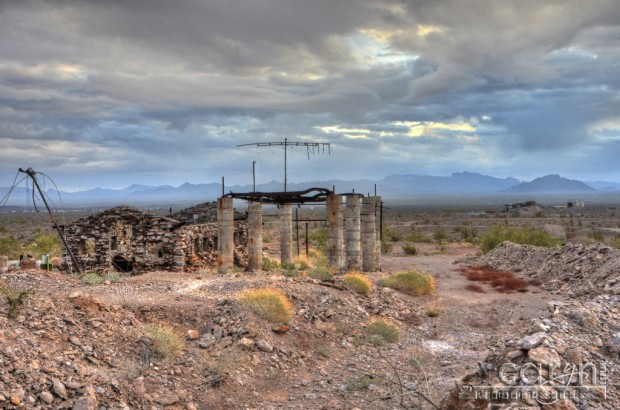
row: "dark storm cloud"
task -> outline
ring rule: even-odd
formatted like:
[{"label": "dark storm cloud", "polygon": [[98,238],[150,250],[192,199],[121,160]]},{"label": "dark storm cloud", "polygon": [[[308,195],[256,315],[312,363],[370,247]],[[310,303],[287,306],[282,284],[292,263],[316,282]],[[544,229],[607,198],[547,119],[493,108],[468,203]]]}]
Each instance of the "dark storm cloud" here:
[{"label": "dark storm cloud", "polygon": [[[281,152],[234,148],[237,144],[290,138],[334,143],[334,155],[300,164],[316,168],[318,177],[350,177],[412,172],[449,174],[464,169],[493,173],[494,167],[507,175],[526,166],[531,173],[562,172],[570,166],[543,159],[560,155],[573,161],[569,168],[595,174],[597,161],[583,155],[607,157],[606,147],[615,152],[620,128],[619,111],[620,11],[615,0],[497,1],[307,1],[267,0],[245,1],[28,0],[0,2],[0,133],[2,174],[30,160],[35,166],[66,175],[75,186],[90,184],[79,181],[78,169],[97,170],[100,183],[198,182],[196,174],[245,178],[248,164],[259,157],[264,177],[280,178]],[[28,149],[39,145],[55,152],[53,160]]]}]

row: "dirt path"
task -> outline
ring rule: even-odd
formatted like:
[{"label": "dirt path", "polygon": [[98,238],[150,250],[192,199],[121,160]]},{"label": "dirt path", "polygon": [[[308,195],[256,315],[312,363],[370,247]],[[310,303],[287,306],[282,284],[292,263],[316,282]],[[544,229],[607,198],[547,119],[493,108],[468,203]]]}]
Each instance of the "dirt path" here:
[{"label": "dirt path", "polygon": [[546,309],[549,301],[562,299],[557,295],[551,295],[537,287],[530,286],[527,293],[501,294],[488,285],[482,285],[486,293],[478,293],[465,289],[466,285],[471,284],[458,270],[468,258],[469,254],[443,255],[423,256],[387,256],[382,258],[382,267],[385,272],[392,272],[412,269],[430,274],[436,278],[436,291],[433,295],[419,298],[426,311],[436,311],[438,316],[424,319],[427,325],[420,327],[421,344],[426,352],[430,353],[435,360],[428,361],[425,369],[431,378],[430,382],[436,389],[436,396],[440,396],[453,386],[453,378],[459,378],[477,367],[489,353],[504,346],[504,342],[510,338],[527,330],[535,319]]}]

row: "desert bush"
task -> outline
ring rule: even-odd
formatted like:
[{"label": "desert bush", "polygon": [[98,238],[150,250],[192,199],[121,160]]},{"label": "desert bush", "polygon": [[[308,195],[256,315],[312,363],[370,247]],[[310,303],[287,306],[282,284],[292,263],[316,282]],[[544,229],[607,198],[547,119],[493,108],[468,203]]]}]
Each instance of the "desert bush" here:
[{"label": "desert bush", "polygon": [[280,264],[277,261],[270,258],[266,256],[262,256],[262,270],[267,271],[274,271],[280,268]]},{"label": "desert bush", "polygon": [[430,309],[426,311],[426,315],[429,317],[435,317],[439,316],[440,312],[439,310],[435,309]]},{"label": "desert bush", "polygon": [[366,331],[369,337],[374,335],[379,336],[387,343],[393,343],[398,341],[400,337],[400,331],[399,327],[390,321],[383,319],[372,319],[367,326]]},{"label": "desert bush", "polygon": [[408,255],[416,255],[417,253],[417,248],[414,246],[410,244],[405,244],[402,248],[405,254]]},{"label": "desert bush", "polygon": [[448,234],[446,230],[439,228],[441,229],[436,229],[433,234],[433,239],[437,242],[439,243],[443,241],[447,241],[449,238]]},{"label": "desert bush", "polygon": [[299,271],[298,271],[294,269],[289,269],[291,270],[286,270],[282,271],[282,274],[283,276],[292,278],[297,277],[300,275]]},{"label": "desert bush", "polygon": [[328,358],[332,355],[331,351],[325,346],[319,346],[316,350],[317,354],[318,354],[323,357]]},{"label": "desert bush", "polygon": [[120,276],[115,272],[109,272],[104,275],[101,275],[95,272],[88,272],[79,279],[82,283],[90,285],[96,285],[101,284],[107,281],[112,283],[116,283],[120,281]]},{"label": "desert bush", "polygon": [[372,282],[368,278],[361,274],[357,273],[351,273],[344,276],[343,280],[343,284],[348,287],[360,294],[367,295],[372,289]]},{"label": "desert bush", "polygon": [[27,253],[32,254],[36,258],[40,258],[43,254],[56,255],[60,255],[61,251],[60,242],[58,235],[46,234],[42,231],[38,231],[38,232],[30,243],[26,247]]},{"label": "desert bush", "polygon": [[153,349],[156,354],[165,359],[169,358],[178,354],[182,349],[184,344],[183,340],[178,331],[168,324],[158,323],[152,323],[146,325],[144,328],[145,335],[151,340]]},{"label": "desert bush", "polygon": [[327,231],[324,229],[320,229],[315,231],[310,235],[310,240],[314,241],[315,242],[317,247],[320,252],[326,252],[327,250]]},{"label": "desert bush", "polygon": [[408,242],[419,243],[427,243],[431,242],[431,239],[424,235],[422,232],[415,230],[404,239],[408,241]]},{"label": "desert bush", "polygon": [[473,243],[477,242],[477,232],[476,228],[471,227],[469,224],[463,223],[463,225],[455,228],[455,231],[461,234],[461,239],[466,242]]},{"label": "desert bush", "polygon": [[295,261],[295,265],[298,270],[307,270],[309,267],[309,262],[306,256],[304,255],[300,255],[296,257]]},{"label": "desert bush", "polygon": [[22,248],[20,243],[14,236],[10,235],[5,237],[0,238],[0,255],[6,255],[10,259],[17,259],[22,252]]},{"label": "desert bush", "polygon": [[616,235],[613,239],[612,238],[610,243],[612,247],[619,249],[620,249],[620,235]]},{"label": "desert bush", "polygon": [[292,319],[293,313],[293,305],[285,295],[277,289],[269,288],[257,288],[243,291],[237,297],[239,302],[248,308],[258,316],[272,323],[287,323]]},{"label": "desert bush", "polygon": [[392,251],[393,247],[392,243],[391,243],[387,241],[382,241],[381,244],[381,253],[384,254],[388,254]]},{"label": "desert bush", "polygon": [[588,234],[588,238],[598,242],[603,242],[604,240],[604,236],[602,232],[597,230],[591,230],[593,231]]},{"label": "desert bush", "polygon": [[506,224],[496,224],[487,231],[481,238],[481,250],[486,253],[493,249],[502,242],[507,241],[524,245],[530,245],[546,247],[551,247],[562,244],[562,240],[554,237],[544,230],[527,225],[520,227],[513,227]]},{"label": "desert bush", "polygon": [[24,302],[28,296],[34,293],[34,289],[21,289],[14,286],[9,283],[4,281],[0,281],[0,293],[3,294],[8,305],[8,311],[7,315],[11,320],[17,316],[17,310]]},{"label": "desert bush", "polygon": [[322,267],[315,267],[309,272],[308,276],[314,279],[315,279],[323,281],[329,281],[333,280],[333,275],[330,271],[329,269]]},{"label": "desert bush", "polygon": [[413,270],[397,273],[381,279],[377,283],[381,286],[392,288],[408,294],[418,296],[431,294],[435,288],[435,282],[432,276],[420,273]]},{"label": "desert bush", "polygon": [[401,232],[394,229],[386,224],[385,225],[384,223],[383,228],[382,236],[384,240],[392,242],[398,242],[402,240],[404,236]]},{"label": "desert bush", "polygon": [[296,267],[294,263],[289,263],[283,262],[285,263],[281,263],[280,268],[286,270],[295,270],[296,268]]},{"label": "desert bush", "polygon": [[350,378],[346,383],[344,388],[348,391],[354,391],[366,389],[371,385],[372,379],[369,375],[364,375],[362,376],[357,376]]}]

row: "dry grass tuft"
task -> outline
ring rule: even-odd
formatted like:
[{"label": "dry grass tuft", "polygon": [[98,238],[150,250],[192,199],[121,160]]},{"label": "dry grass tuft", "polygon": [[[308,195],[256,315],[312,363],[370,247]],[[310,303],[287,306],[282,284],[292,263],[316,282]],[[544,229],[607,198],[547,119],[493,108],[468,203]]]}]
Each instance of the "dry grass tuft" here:
[{"label": "dry grass tuft", "polygon": [[293,305],[285,295],[279,290],[271,288],[259,288],[255,289],[249,289],[240,293],[237,298],[240,303],[248,308],[258,316],[272,323],[289,323],[293,315]]},{"label": "dry grass tuft", "polygon": [[361,274],[357,273],[350,273],[345,275],[343,279],[343,284],[348,287],[360,294],[366,295],[369,294],[372,289],[372,282],[365,276]]},{"label": "dry grass tuft", "polygon": [[411,271],[397,273],[379,280],[377,283],[381,286],[389,287],[414,296],[427,295],[431,294],[435,288],[435,282],[432,276],[416,272],[417,271],[409,270]]},{"label": "dry grass tuft", "polygon": [[180,334],[180,332],[171,325],[160,323],[153,323],[145,325],[144,333],[151,341],[154,352],[165,359],[175,356],[181,351],[184,345],[183,338]]}]

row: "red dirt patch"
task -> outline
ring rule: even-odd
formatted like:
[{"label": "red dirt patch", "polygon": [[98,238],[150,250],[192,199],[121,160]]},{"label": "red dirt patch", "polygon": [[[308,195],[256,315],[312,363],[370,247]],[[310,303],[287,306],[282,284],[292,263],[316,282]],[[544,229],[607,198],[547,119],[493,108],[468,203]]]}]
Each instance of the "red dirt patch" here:
[{"label": "red dirt patch", "polygon": [[[486,265],[484,266],[473,266],[460,269],[461,274],[466,277],[469,281],[480,282],[487,284],[495,289],[499,293],[527,292],[529,284],[538,285],[534,280],[529,282],[523,279],[518,277],[511,272],[500,271],[490,266]],[[468,290],[481,293],[480,291],[484,292],[484,289],[478,285],[471,284],[466,286]]]}]

